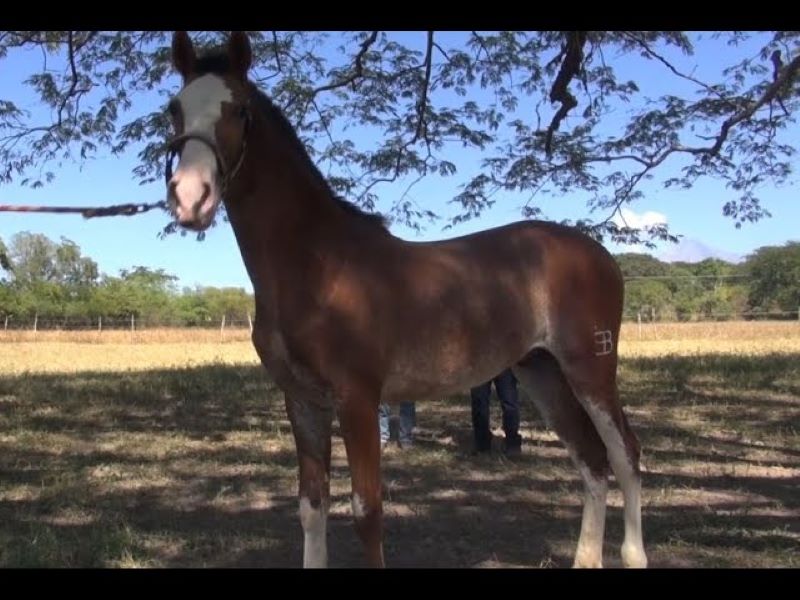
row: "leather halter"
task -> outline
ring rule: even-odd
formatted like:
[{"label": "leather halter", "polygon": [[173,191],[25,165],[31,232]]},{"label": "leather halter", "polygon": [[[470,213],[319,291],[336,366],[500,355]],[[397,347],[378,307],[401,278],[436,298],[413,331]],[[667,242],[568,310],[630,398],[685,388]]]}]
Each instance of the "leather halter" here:
[{"label": "leather halter", "polygon": [[165,169],[165,178],[168,187],[173,174],[172,164],[176,156],[180,156],[186,143],[191,140],[196,140],[206,145],[214,154],[221,183],[221,190],[223,195],[227,188],[242,166],[246,153],[248,136],[251,118],[249,108],[246,107],[244,117],[244,129],[241,148],[237,162],[229,171],[223,157],[219,150],[216,141],[201,133],[188,132],[173,138],[168,142]]}]

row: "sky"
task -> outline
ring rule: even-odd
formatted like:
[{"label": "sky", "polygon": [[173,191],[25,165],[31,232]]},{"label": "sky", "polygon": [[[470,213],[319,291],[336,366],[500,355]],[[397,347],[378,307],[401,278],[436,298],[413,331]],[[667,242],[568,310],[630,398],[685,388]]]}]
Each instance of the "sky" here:
[{"label": "sky", "polygon": [[[84,220],[81,216],[14,213],[0,213],[0,237],[7,242],[18,231],[41,233],[56,241],[63,236],[78,244],[84,254],[94,259],[102,272],[116,276],[121,269],[142,265],[177,275],[182,286],[233,286],[252,290],[228,222],[209,230],[203,243],[191,236],[174,235],[162,240],[157,236],[166,223],[164,214],[157,211],[136,216]],[[664,259],[700,259],[709,254],[736,261],[763,245],[780,245],[800,238],[797,226],[800,222],[797,177],[781,188],[767,186],[758,193],[773,217],[736,229],[732,220],[722,216],[722,206],[730,194],[721,182],[704,177],[691,190],[663,189],[657,182],[676,171],[669,160],[658,173],[658,181],[643,184],[644,198],[629,205],[623,214],[629,224],[667,222],[672,232],[684,236],[681,246],[663,245],[652,253]],[[163,183],[140,186],[131,173],[137,159],[135,151],[120,157],[104,155],[83,164],[48,165],[56,174],[56,180],[36,190],[15,184],[0,185],[0,204],[75,205],[97,206],[130,202],[154,202],[164,197]],[[443,232],[443,223],[425,226],[421,235],[401,225],[392,226],[392,233],[409,241],[443,239],[520,220],[520,198],[498,196],[496,205],[479,218]],[[713,80],[722,68],[737,61],[738,56],[753,56],[760,46],[757,42],[736,48],[697,36],[694,57],[672,56],[679,67],[701,79]],[[415,201],[447,217],[454,213],[445,201],[458,192],[457,183],[478,166],[479,156],[452,149],[447,158],[458,165],[462,176],[457,179],[425,179],[409,193]],[[20,83],[32,70],[41,67],[41,54],[17,51],[2,59],[4,86],[2,97],[12,99],[41,118],[48,116]],[[665,81],[672,87],[668,91],[680,94],[680,86],[662,65],[628,58],[613,62],[620,75],[636,80],[643,94],[654,96],[665,92]],[[584,195],[536,197],[547,219],[587,217]],[[405,190],[405,183],[375,188],[381,198],[377,209],[385,208]],[[164,98],[153,94],[136,98],[136,112],[148,112],[164,104]],[[346,133],[356,141],[373,139],[375,134],[352,128]],[[623,113],[610,116],[606,126],[612,130],[625,122]],[[800,139],[800,130],[795,125],[785,139],[795,145]],[[407,32],[398,36],[416,42],[425,38],[422,32]],[[641,248],[609,245],[611,251],[646,251]],[[445,33],[445,41],[456,42],[458,33]],[[171,78],[168,85],[177,90],[178,78]]]}]

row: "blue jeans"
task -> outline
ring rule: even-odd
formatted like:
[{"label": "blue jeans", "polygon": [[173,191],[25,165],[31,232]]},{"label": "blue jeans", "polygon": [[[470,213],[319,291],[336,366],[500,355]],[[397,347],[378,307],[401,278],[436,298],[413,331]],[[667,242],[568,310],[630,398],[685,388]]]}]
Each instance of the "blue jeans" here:
[{"label": "blue jeans", "polygon": [[519,402],[517,388],[517,381],[511,369],[507,369],[491,380],[471,389],[472,417],[476,448],[480,451],[488,451],[491,445],[490,416],[490,408],[489,403],[492,383],[494,383],[501,406],[502,416],[502,425],[505,435],[505,443],[507,448],[518,448],[521,444],[521,437],[519,433],[520,419]]},{"label": "blue jeans", "polygon": [[[399,429],[398,433],[399,443],[403,446],[413,445],[413,430],[415,426],[415,402],[399,402]],[[389,425],[391,409],[389,405],[382,403],[379,407],[379,415],[380,437],[382,443],[387,443],[390,438],[390,425]]]}]

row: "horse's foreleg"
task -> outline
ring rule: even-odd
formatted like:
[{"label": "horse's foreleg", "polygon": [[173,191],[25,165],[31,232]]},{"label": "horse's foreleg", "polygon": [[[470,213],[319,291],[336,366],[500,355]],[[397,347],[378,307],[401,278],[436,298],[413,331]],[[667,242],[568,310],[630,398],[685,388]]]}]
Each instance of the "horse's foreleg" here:
[{"label": "horse's foreleg", "polygon": [[384,567],[384,560],[382,542],[382,491],[380,465],[380,453],[377,398],[361,395],[351,395],[343,400],[339,413],[339,418],[350,467],[352,484],[352,508],[356,530],[364,546],[367,560],[371,566]]},{"label": "horse's foreleg", "polygon": [[294,396],[287,396],[287,410],[291,422],[296,443],[299,468],[299,509],[300,519],[304,534],[303,567],[308,568],[318,568],[327,567],[327,520],[329,505],[331,446],[331,427],[333,416],[333,409],[326,409]]}]

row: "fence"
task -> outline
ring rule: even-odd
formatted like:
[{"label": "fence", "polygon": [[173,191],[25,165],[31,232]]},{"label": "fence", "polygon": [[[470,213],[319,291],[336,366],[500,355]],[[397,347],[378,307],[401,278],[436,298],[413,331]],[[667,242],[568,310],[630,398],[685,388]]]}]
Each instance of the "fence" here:
[{"label": "fence", "polygon": [[[189,326],[179,321],[161,321],[131,318],[58,319],[9,319],[5,322],[0,319],[0,342],[35,342],[138,343],[203,342],[208,343],[249,341],[252,333],[252,319],[232,319],[224,316],[214,320],[209,320]],[[623,321],[621,336],[626,340],[653,341],[701,339],[744,339],[777,337],[800,338],[800,320],[796,312],[779,311],[760,313],[722,313],[714,315],[693,315],[690,322],[628,318]]]},{"label": "fence", "polygon": [[678,322],[738,321],[752,321],[756,320],[773,321],[800,320],[800,306],[796,311],[758,311],[724,312],[684,313],[679,318],[669,317],[665,318],[654,309],[635,311],[626,311],[623,315],[623,321],[631,321],[639,323],[646,323],[661,322],[665,323]]},{"label": "fence", "polygon": [[225,315],[217,319],[207,319],[193,323],[176,320],[158,320],[137,318],[134,314],[127,317],[76,317],[40,318],[37,314],[32,318],[16,318],[12,316],[1,317],[3,331],[98,331],[119,331],[123,330],[138,331],[161,329],[192,329],[205,330],[248,329],[252,332],[252,317],[248,314],[246,319],[232,319]]},{"label": "fence", "polygon": [[252,318],[249,314],[246,319],[232,319],[225,315],[218,319],[208,319],[188,325],[185,321],[141,319],[134,315],[126,318],[97,317],[93,318],[65,318],[49,319],[36,316],[32,319],[22,319],[10,317],[0,317],[0,342],[68,342],[91,343],[184,343],[201,342],[208,343],[250,341],[253,327]]}]

